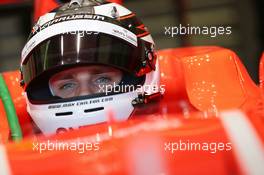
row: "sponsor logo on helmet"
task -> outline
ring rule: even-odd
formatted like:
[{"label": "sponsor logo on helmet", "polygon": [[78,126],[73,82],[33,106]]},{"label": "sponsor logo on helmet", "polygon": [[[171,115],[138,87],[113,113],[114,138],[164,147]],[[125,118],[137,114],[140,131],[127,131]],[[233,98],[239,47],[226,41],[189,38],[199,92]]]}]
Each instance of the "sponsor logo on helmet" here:
[{"label": "sponsor logo on helmet", "polygon": [[132,43],[137,43],[137,40],[134,38],[130,36],[130,33],[129,35],[127,30],[120,31],[122,30],[113,29],[113,31],[112,31],[114,35],[117,35],[121,37],[122,38],[124,38],[128,40],[134,42]]},{"label": "sponsor logo on helmet", "polygon": [[105,19],[105,17],[104,16],[89,14],[72,14],[70,15],[62,16],[54,19],[48,22],[41,26],[38,25],[40,24],[36,24],[33,28],[31,37],[38,33],[39,32],[49,27],[50,26],[51,26],[58,23],[72,20],[83,19],[97,20],[104,21]]}]

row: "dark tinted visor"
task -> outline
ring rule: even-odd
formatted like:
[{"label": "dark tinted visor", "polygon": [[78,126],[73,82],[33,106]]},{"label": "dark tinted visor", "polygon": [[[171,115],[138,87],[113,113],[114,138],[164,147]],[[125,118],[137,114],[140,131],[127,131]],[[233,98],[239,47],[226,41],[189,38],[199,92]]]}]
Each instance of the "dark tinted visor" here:
[{"label": "dark tinted visor", "polygon": [[32,51],[30,55],[25,61],[22,66],[23,79],[27,85],[32,79],[44,72],[54,68],[60,69],[64,66],[83,64],[99,64],[111,66],[115,67],[133,74],[140,70],[143,60],[144,62],[145,56],[144,43],[140,40],[138,40],[138,47],[135,46],[123,40],[116,37],[111,36],[107,34],[83,31],[78,31],[80,32],[71,33],[55,36],[43,42],[39,45]]}]

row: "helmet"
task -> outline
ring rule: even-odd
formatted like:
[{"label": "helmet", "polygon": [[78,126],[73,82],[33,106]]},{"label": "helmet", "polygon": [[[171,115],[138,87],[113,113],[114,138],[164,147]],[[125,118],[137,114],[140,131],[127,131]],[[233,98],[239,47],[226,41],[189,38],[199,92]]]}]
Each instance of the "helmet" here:
[{"label": "helmet", "polygon": [[[159,82],[160,78],[159,68],[156,54],[154,48],[155,45],[149,32],[142,22],[137,18],[135,14],[119,4],[107,2],[100,0],[72,0],[70,3],[66,3],[41,17],[32,29],[28,40],[22,51],[21,72],[21,86],[24,86],[27,105],[27,110],[38,128],[45,134],[51,134],[71,129],[78,129],[79,127],[97,124],[107,122],[111,113],[115,121],[123,121],[128,119],[139,104],[145,104],[160,96],[160,87]],[[117,86],[114,86],[109,93],[99,93],[62,98],[53,93],[50,87],[50,80],[52,76],[60,72],[71,69],[75,67],[89,66],[90,65],[99,65],[112,67],[119,70],[123,73],[121,82],[117,85],[126,85],[125,88],[119,88],[117,91]]]}]

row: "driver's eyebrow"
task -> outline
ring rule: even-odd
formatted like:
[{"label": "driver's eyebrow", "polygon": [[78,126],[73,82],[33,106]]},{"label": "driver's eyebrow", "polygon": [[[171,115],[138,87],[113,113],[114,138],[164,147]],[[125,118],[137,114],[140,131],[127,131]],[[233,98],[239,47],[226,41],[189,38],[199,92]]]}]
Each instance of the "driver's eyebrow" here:
[{"label": "driver's eyebrow", "polygon": [[61,75],[58,80],[64,80],[73,79],[75,77],[71,74],[64,74],[66,75]]}]

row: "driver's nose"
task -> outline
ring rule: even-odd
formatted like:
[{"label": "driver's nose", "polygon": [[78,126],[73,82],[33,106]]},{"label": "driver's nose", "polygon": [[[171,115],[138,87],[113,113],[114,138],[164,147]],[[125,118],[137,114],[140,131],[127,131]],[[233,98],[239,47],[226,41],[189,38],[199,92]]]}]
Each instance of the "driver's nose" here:
[{"label": "driver's nose", "polygon": [[78,97],[79,96],[91,95],[93,92],[92,92],[87,84],[83,84],[85,85],[82,85],[79,91]]}]

